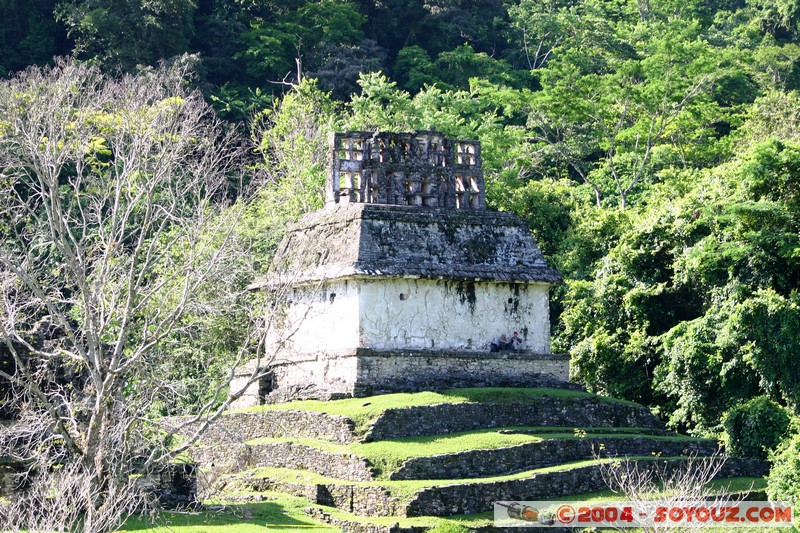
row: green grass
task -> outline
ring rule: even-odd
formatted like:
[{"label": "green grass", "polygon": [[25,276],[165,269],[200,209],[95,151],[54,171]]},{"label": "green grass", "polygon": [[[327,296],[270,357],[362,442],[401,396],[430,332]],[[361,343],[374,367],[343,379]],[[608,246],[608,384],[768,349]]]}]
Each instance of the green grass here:
[{"label": "green grass", "polygon": [[[435,526],[441,524],[457,524],[469,527],[479,527],[493,524],[493,512],[488,512],[464,515],[456,515],[448,517],[424,517],[402,518],[392,517],[366,518],[336,509],[326,509],[332,516],[362,523],[372,523],[386,526],[398,522],[401,527],[422,526]],[[741,478],[731,478],[711,481],[708,486],[709,495],[723,492],[729,494],[736,494],[746,492],[750,490],[760,490],[766,487],[766,478],[743,477]],[[625,496],[609,490],[605,490],[564,497],[559,497],[557,501],[562,501],[566,500],[585,503],[600,504],[627,500]],[[655,493],[652,498],[663,497],[663,494]]]},{"label": "green grass", "polygon": [[[331,532],[340,530],[311,520],[302,509],[311,506],[321,508],[335,518],[357,522],[389,526],[399,522],[401,527],[422,526],[434,526],[442,524],[455,524],[474,527],[491,525],[493,521],[493,512],[445,517],[381,517],[367,518],[338,509],[314,504],[303,498],[290,496],[281,493],[269,492],[263,494],[267,501],[251,503],[227,505],[225,511],[217,512],[184,513],[162,512],[154,525],[146,518],[132,517],[120,531],[127,532],[184,533],[232,533],[292,531]],[[766,486],[765,478],[732,478],[713,481],[709,486],[709,493],[723,490],[735,493],[747,491],[751,488],[758,491]],[[594,503],[625,501],[625,497],[608,490],[570,496],[566,499],[577,502]],[[746,531],[756,531],[751,528]]]},{"label": "green grass", "polygon": [[[386,517],[365,517],[353,514],[343,510],[311,503],[303,499],[289,497],[290,502],[306,502],[301,505],[294,503],[297,508],[312,506],[320,508],[335,518],[365,524],[374,524],[384,526],[390,526],[397,523],[402,527],[424,526],[431,527],[446,524],[461,525],[469,527],[489,526],[493,524],[493,513],[489,512],[443,517],[424,516],[407,518],[390,516]],[[766,485],[765,478],[732,478],[712,481],[708,487],[709,494],[721,492],[736,493],[763,489]],[[560,500],[566,500],[585,503],[598,504],[625,501],[627,497],[607,490],[557,498]],[[277,493],[263,493],[268,497],[273,498]],[[226,529],[223,533],[234,533],[235,529]],[[654,498],[662,497],[662,494],[653,494]],[[757,531],[751,528],[745,531]],[[251,504],[254,506],[263,504]]]},{"label": "green grass", "polygon": [[[268,478],[278,481],[303,484],[321,484],[367,486],[377,486],[388,490],[392,496],[396,497],[403,501],[409,501],[415,493],[422,489],[440,486],[476,483],[487,483],[525,479],[529,478],[536,474],[542,474],[551,472],[566,471],[577,468],[611,462],[618,459],[611,458],[607,459],[592,459],[573,462],[506,475],[467,479],[406,480],[390,481],[385,480],[360,482],[342,480],[321,475],[310,471],[281,468],[263,467],[243,473],[249,477],[256,478]],[[682,459],[681,457],[671,457],[631,456],[631,460],[648,460],[659,459],[663,460]]]},{"label": "green grass", "polygon": [[[366,458],[373,467],[378,478],[388,478],[391,473],[397,471],[408,458],[456,453],[474,450],[503,448],[550,439],[566,439],[591,437],[622,438],[633,434],[603,433],[609,428],[561,428],[559,432],[550,432],[536,433],[546,428],[526,427],[515,428],[485,429],[442,435],[410,437],[364,443],[341,445],[310,438],[267,438],[248,441],[249,445],[277,442],[288,442],[332,452],[344,454],[353,454]],[[682,436],[663,436],[641,435],[642,437],[655,440],[701,440]],[[509,433],[503,432],[509,430],[515,431]]]},{"label": "green grass", "polygon": [[386,410],[392,408],[404,408],[448,403],[452,404],[467,403],[523,403],[540,399],[544,397],[567,398],[596,398],[603,401],[639,406],[635,403],[601,396],[585,392],[565,389],[538,388],[534,389],[508,388],[467,388],[436,392],[398,393],[380,395],[362,398],[351,398],[331,401],[307,400],[250,407],[231,412],[260,412],[276,410],[298,410],[320,412],[332,415],[340,415],[350,418],[356,424],[356,433],[361,434],[366,432],[370,423],[379,417]]},{"label": "green grass", "polygon": [[329,533],[338,532],[342,530],[312,520],[302,510],[312,504],[308,500],[278,493],[267,493],[268,501],[227,505],[224,511],[184,512],[161,512],[154,524],[149,518],[136,516],[132,517],[119,531],[126,532],[138,532],[145,531],[159,533],[228,533],[273,532],[283,531],[288,532],[303,531]]}]

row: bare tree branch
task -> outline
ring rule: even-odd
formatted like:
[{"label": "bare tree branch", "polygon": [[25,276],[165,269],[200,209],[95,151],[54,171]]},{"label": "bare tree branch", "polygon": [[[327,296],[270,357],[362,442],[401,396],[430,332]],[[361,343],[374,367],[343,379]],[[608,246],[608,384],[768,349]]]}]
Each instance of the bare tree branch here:
[{"label": "bare tree branch", "polygon": [[[141,506],[142,490],[130,477],[135,472],[147,472],[174,459],[188,444],[176,445],[158,424],[156,406],[175,394],[177,385],[169,380],[169,370],[180,364],[169,350],[194,333],[196,319],[237,312],[247,332],[230,341],[239,344],[229,362],[234,368],[255,357],[262,361],[249,383],[259,380],[270,355],[263,340],[270,316],[244,288],[255,274],[247,243],[236,232],[245,204],[226,202],[228,182],[242,181],[243,144],[235,131],[226,130],[199,94],[186,90],[184,67],[161,68],[145,75],[108,79],[93,68],[66,60],[48,69],[32,69],[0,85],[0,229],[7,237],[0,242],[0,347],[10,354],[15,369],[0,375],[12,388],[20,419],[0,433],[0,452],[29,465],[29,487],[0,520],[0,530],[16,522],[31,530],[66,530],[78,519],[84,532],[104,532],[116,529],[123,514]],[[227,380],[221,375],[202,404],[194,406],[195,419],[205,421],[193,439],[233,401],[223,395]],[[63,517],[44,498],[55,490],[65,494],[52,501],[74,512]]]}]

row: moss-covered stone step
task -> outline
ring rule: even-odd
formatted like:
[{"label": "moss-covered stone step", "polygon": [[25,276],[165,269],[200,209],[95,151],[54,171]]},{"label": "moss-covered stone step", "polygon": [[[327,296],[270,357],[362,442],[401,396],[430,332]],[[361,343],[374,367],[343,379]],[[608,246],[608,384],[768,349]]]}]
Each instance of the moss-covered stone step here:
[{"label": "moss-covered stone step", "polygon": [[[358,441],[359,437],[355,432],[355,423],[346,416],[315,411],[306,411],[289,409],[224,413],[211,424],[203,434],[201,444],[205,446],[224,445],[240,443],[259,438],[299,437],[319,439],[344,444]],[[169,419],[165,419],[163,425],[168,428],[173,425]],[[194,427],[189,427],[183,433],[190,433]]]},{"label": "moss-covered stone step", "polygon": [[[600,464],[610,459],[600,459],[517,473],[513,475],[474,479],[395,481],[348,482],[303,471],[283,469],[260,469],[229,479],[227,483],[229,490],[260,491],[272,490],[305,497],[315,503],[334,507],[363,516],[444,516],[491,511],[494,501],[521,499],[550,499],[606,489],[600,468]],[[767,462],[736,459],[728,459],[718,473],[718,478],[765,475],[768,470]],[[664,458],[641,457],[632,459],[644,468],[657,464],[661,468],[678,468],[685,464],[686,458]]]},{"label": "moss-covered stone step", "polygon": [[303,444],[288,439],[249,443],[235,443],[224,445],[196,447],[190,451],[191,458],[199,467],[207,472],[212,471],[217,475],[234,473],[261,467],[272,467],[307,470],[321,475],[349,481],[370,481],[376,478],[373,467],[365,457],[349,452],[346,445],[332,445],[326,442],[303,439]]},{"label": "moss-covered stone step", "polygon": [[571,427],[536,427],[532,428],[506,428],[498,429],[498,432],[504,434],[535,434],[542,436],[549,434],[559,434],[577,432],[583,432],[585,436],[592,436],[597,434],[604,435],[644,435],[668,437],[684,437],[682,434],[664,429],[650,428],[624,427],[579,428]]},{"label": "moss-covered stone step", "polygon": [[[498,532],[518,533],[520,528],[495,528],[494,523],[494,512],[485,512],[444,517],[430,516],[400,517],[389,516],[385,517],[365,517],[331,507],[308,504],[304,509],[307,514],[315,519],[338,527],[347,532],[356,533],[415,533],[425,531],[436,526],[460,526],[468,529],[471,533]],[[763,492],[766,485],[766,479],[762,477],[742,477],[721,479],[709,483],[706,487],[709,495],[732,495],[736,498],[750,498],[750,494]],[[605,490],[569,496],[571,500],[589,504],[608,504],[620,501],[630,501],[629,496]],[[672,494],[667,495],[654,493],[649,498],[675,498]],[[549,528],[548,531],[562,531],[559,528]],[[563,531],[574,531],[565,528]]]},{"label": "moss-covered stone step", "polygon": [[509,426],[547,426],[626,427],[663,428],[663,423],[650,413],[646,407],[626,403],[609,401],[595,396],[585,397],[546,397],[518,403],[467,403],[430,405],[387,409],[372,423],[363,440],[373,441],[413,436],[445,434],[484,428],[495,428]]},{"label": "moss-covered stone step", "polygon": [[[485,512],[493,509],[494,502],[521,499],[535,500],[554,499],[586,492],[601,490],[607,487],[598,464],[591,464],[568,469],[539,472],[526,479],[511,479],[486,482],[435,486],[418,491],[404,509],[405,516],[422,516],[426,515],[443,516]],[[768,471],[768,462],[728,458],[717,472],[715,479],[766,475]],[[656,467],[667,470],[685,467],[687,458],[647,459],[641,458],[637,460],[640,468]]]},{"label": "moss-covered stone step", "polygon": [[[644,407],[634,403],[599,396],[582,391],[559,389],[482,388],[478,389],[456,389],[439,392],[403,393],[329,401],[310,400],[263,406],[225,413],[213,422],[203,436],[203,445],[217,445],[249,441],[258,438],[298,437],[319,439],[341,444],[401,437],[444,434],[487,428],[514,426],[550,426],[623,428],[636,427],[655,432],[663,432],[663,424]],[[164,419],[163,424],[168,428],[176,419]]]},{"label": "moss-covered stone step", "polygon": [[711,455],[719,451],[715,441],[673,436],[667,437],[621,433],[603,434],[604,428],[560,428],[561,433],[551,432],[551,428],[505,428],[500,430],[489,429],[445,435],[403,438],[394,440],[344,445],[308,438],[258,439],[241,444],[195,447],[191,452],[192,458],[201,468],[223,474],[263,467],[274,467],[309,470],[318,474],[350,481],[430,479],[444,479],[497,476],[596,457],[612,457],[628,455],[678,456],[683,455]]},{"label": "moss-covered stone step", "polygon": [[638,436],[604,436],[580,438],[554,438],[496,449],[478,449],[449,454],[415,457],[407,459],[398,470],[390,474],[389,480],[472,478],[501,475],[599,457],[640,456],[711,456],[719,451],[718,442],[711,440]]}]

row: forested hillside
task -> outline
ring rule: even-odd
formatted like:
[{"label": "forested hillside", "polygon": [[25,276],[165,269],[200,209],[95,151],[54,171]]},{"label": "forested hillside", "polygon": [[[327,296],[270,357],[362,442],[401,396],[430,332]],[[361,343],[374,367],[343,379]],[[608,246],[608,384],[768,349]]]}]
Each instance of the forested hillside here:
[{"label": "forested hillside", "polygon": [[[263,269],[287,221],[320,206],[326,132],[342,128],[439,129],[448,135],[482,140],[490,207],[516,213],[527,222],[551,263],[562,271],[566,282],[553,291],[553,349],[572,354],[574,379],[594,391],[651,405],[675,428],[706,436],[728,435],[735,443],[762,439],[763,421],[800,413],[800,98],[800,2],[796,0],[249,0],[10,0],[0,3],[0,74],[7,76],[30,65],[50,64],[54,55],[69,55],[96,64],[107,74],[142,71],[175,57],[193,65],[193,82],[224,120],[243,124],[261,144],[256,169],[267,176],[267,187],[252,205],[240,232],[258,241],[259,265]],[[778,445],[786,478],[797,475],[800,437],[789,438],[786,420],[764,442]],[[776,473],[774,495],[786,495],[790,485]],[[753,453],[765,455],[759,443]]]}]

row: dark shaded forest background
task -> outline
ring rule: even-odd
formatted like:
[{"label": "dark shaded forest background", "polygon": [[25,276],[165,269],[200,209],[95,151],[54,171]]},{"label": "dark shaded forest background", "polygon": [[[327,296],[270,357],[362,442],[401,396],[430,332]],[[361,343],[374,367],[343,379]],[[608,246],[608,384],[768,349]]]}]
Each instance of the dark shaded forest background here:
[{"label": "dark shaded forest background", "polygon": [[[399,130],[435,128],[451,136],[481,139],[490,208],[515,212],[527,222],[550,262],[564,273],[565,283],[553,289],[553,350],[572,354],[574,380],[594,391],[651,405],[675,430],[727,438],[733,451],[776,459],[776,497],[800,490],[797,429],[788,421],[800,412],[800,101],[800,2],[796,0],[235,0],[0,0],[0,77],[68,55],[100,66],[108,75],[146,70],[165,60],[192,63],[193,82],[224,120],[240,125],[261,145],[253,169],[269,174],[266,188],[253,205],[242,233],[253,235],[265,266],[287,222],[321,205],[325,131],[349,128]],[[197,361],[207,361],[218,345],[206,338],[197,342]],[[236,326],[212,324],[208,330],[219,336]],[[196,368],[186,380],[209,370]]]}]

